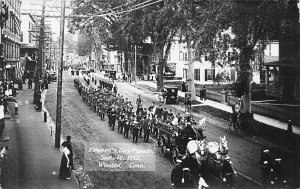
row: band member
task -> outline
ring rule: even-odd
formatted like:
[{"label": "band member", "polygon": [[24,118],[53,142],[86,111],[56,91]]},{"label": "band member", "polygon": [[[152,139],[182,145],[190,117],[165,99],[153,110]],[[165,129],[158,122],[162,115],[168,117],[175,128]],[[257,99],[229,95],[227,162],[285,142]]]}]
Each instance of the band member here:
[{"label": "band member", "polygon": [[112,109],[110,115],[111,119],[110,120],[110,129],[113,130],[114,130],[116,119],[116,112],[115,107],[112,107]]},{"label": "band member", "polygon": [[138,134],[140,129],[140,125],[137,121],[136,118],[132,123],[132,129],[133,139],[133,143],[137,143],[138,139]]},{"label": "band member", "polygon": [[125,117],[123,113],[122,112],[119,118],[118,128],[118,132],[121,133],[123,132],[123,128],[125,123]]},{"label": "band member", "polygon": [[140,96],[139,94],[138,97],[136,101],[137,108],[138,107],[139,107],[143,101]]},{"label": "band member", "polygon": [[130,123],[128,119],[125,119],[124,130],[124,137],[127,138],[128,138],[128,135],[130,127]]}]

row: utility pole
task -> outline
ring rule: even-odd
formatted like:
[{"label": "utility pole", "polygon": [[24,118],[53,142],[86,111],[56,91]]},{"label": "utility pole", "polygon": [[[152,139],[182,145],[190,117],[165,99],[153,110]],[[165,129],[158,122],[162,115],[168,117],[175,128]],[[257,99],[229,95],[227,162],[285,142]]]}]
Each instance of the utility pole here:
[{"label": "utility pole", "polygon": [[55,147],[58,148],[60,147],[61,128],[61,123],[62,105],[62,80],[63,62],[64,44],[64,36],[65,18],[65,8],[66,0],[62,0],[62,6],[61,10],[62,12],[61,16],[60,31],[60,65],[58,65],[58,76],[57,95],[57,102],[56,121],[55,142]]},{"label": "utility pole", "polygon": [[136,53],[137,49],[136,48],[137,48],[135,44],[134,48],[135,47],[135,63],[134,70],[134,74],[135,86],[136,84],[136,75],[137,67],[136,58],[137,60]]},{"label": "utility pole", "polygon": [[[39,35],[39,48],[38,55],[37,66],[35,74],[35,92],[39,90],[40,88],[40,84],[39,82],[42,76],[43,68],[44,60],[43,62],[43,58],[44,52],[43,54],[44,48],[44,35],[45,15],[45,6],[46,0],[43,0],[42,12],[42,16],[40,21],[40,25],[41,23],[39,30],[40,28]],[[36,95],[34,95],[34,102],[36,102]]]}]

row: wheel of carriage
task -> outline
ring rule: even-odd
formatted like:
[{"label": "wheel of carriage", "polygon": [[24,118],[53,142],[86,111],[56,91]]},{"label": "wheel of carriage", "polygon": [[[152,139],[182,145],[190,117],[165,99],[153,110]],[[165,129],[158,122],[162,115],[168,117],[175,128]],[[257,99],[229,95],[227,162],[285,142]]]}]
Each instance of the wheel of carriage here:
[{"label": "wheel of carriage", "polygon": [[177,161],[181,159],[179,159],[179,151],[177,147],[175,147],[174,149],[173,147],[172,154],[172,160],[174,164],[175,165],[177,165],[181,162]]},{"label": "wheel of carriage", "polygon": [[158,140],[158,147],[162,148],[160,150],[160,154],[161,152],[162,156],[165,156],[166,154],[166,145],[165,138],[162,136],[160,136]]}]

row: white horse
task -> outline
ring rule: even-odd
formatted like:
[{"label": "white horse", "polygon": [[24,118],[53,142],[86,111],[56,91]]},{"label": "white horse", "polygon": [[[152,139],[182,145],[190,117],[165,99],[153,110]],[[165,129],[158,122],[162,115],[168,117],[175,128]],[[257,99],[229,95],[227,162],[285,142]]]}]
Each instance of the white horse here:
[{"label": "white horse", "polygon": [[225,135],[222,139],[222,137],[220,137],[220,142],[208,142],[206,146],[207,156],[208,154],[208,159],[213,159],[213,160],[221,163],[224,159],[225,157],[228,153],[228,146],[227,141]]}]

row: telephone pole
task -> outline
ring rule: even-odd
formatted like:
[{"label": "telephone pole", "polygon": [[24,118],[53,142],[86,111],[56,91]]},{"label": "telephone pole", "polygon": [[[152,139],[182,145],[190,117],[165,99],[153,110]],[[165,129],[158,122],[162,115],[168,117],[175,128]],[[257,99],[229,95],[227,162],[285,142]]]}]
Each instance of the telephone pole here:
[{"label": "telephone pole", "polygon": [[[43,60],[44,52],[43,54],[44,46],[44,38],[45,32],[44,34],[45,16],[45,6],[46,0],[43,0],[42,12],[42,16],[40,21],[39,36],[39,49],[38,54],[37,65],[35,75],[35,92],[37,92],[40,88],[40,84],[39,82],[42,76],[43,68]],[[37,96],[35,94],[34,96],[34,102],[38,101],[36,100]]]},{"label": "telephone pole", "polygon": [[62,0],[61,18],[60,29],[60,65],[58,65],[58,76],[57,95],[57,103],[56,118],[56,122],[55,141],[55,147],[58,148],[60,147],[61,127],[61,123],[62,105],[62,76],[63,66],[64,40],[64,36],[65,18],[65,8],[66,0]]}]

